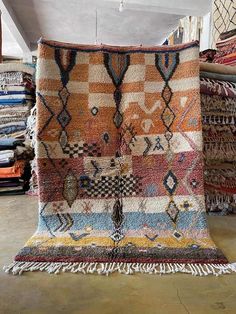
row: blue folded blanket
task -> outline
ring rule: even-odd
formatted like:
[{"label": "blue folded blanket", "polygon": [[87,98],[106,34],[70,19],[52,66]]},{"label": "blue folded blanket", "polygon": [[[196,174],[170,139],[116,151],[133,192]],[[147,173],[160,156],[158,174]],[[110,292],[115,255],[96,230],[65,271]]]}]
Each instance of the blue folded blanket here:
[{"label": "blue folded blanket", "polygon": [[21,103],[23,102],[23,103],[27,101],[28,99],[17,98],[15,99],[11,98],[7,99],[1,99],[0,97],[0,105],[2,104],[4,104],[2,105],[11,103],[13,104],[18,103],[16,104]]},{"label": "blue folded blanket", "polygon": [[0,106],[16,106],[20,104],[32,103],[32,100],[24,99],[8,99],[10,100],[3,99],[5,100],[0,100]]},{"label": "blue folded blanket", "polygon": [[3,90],[1,91],[0,89],[0,96],[15,95],[19,94],[20,95],[34,95],[29,91],[25,91],[27,90],[23,91],[7,91]]},{"label": "blue folded blanket", "polygon": [[0,134],[10,134],[14,133],[18,131],[21,131],[26,129],[26,125],[25,124],[23,125],[15,125],[3,127],[0,128]]},{"label": "blue folded blanket", "polygon": [[23,141],[24,140],[19,140],[12,137],[7,137],[9,138],[0,138],[0,151],[5,150],[11,149],[15,149],[18,146],[24,146]]}]

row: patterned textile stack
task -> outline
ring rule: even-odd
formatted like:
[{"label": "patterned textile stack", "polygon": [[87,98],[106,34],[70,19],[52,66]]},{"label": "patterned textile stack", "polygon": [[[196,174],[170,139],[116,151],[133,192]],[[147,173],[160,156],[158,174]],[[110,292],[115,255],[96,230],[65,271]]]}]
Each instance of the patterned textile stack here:
[{"label": "patterned textile stack", "polygon": [[236,70],[232,67],[213,64],[201,64],[201,93],[202,115],[205,161],[205,188],[207,208],[209,212],[217,212],[223,214],[236,213],[236,125]]},{"label": "patterned textile stack", "polygon": [[34,68],[25,64],[17,63],[0,64],[0,195],[22,194],[28,188],[30,173],[29,160],[33,158],[33,150],[30,142],[26,135],[27,127],[27,119],[30,113],[30,111],[35,101],[35,86],[33,82],[32,76],[34,72]]},{"label": "patterned textile stack", "polygon": [[221,40],[217,41],[216,46],[218,50],[215,56],[214,57],[214,63],[218,63],[228,65],[235,66],[236,64],[236,29],[220,34],[220,39]]}]

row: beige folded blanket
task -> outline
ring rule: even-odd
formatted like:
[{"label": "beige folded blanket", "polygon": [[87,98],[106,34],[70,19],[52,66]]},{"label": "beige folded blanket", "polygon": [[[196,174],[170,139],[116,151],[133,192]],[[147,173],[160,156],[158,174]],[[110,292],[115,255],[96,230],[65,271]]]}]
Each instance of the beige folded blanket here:
[{"label": "beige folded blanket", "polygon": [[212,72],[222,74],[236,75],[236,66],[231,66],[220,64],[210,63],[206,63],[200,62],[200,71]]}]

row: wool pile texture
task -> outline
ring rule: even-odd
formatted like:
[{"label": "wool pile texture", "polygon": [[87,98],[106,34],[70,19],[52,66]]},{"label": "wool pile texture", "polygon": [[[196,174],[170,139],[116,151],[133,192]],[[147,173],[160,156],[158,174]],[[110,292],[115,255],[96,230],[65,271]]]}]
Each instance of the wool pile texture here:
[{"label": "wool pile texture", "polygon": [[36,232],[5,270],[14,274],[37,270],[55,273],[62,271],[107,274],[117,271],[128,275],[136,272],[151,273],[168,273],[181,272],[195,275],[220,274],[236,271],[235,265],[229,263],[223,254],[211,240],[207,226],[204,199],[202,159],[202,140],[199,79],[199,49],[196,41],[186,45],[150,47],[124,47],[73,45],[41,40],[39,47],[37,78],[37,157],[39,188],[39,224]]},{"label": "wool pile texture", "polygon": [[204,146],[205,168],[204,174],[205,183],[206,205],[208,211],[212,213],[225,214],[236,213],[236,124],[236,71],[233,67],[213,64],[200,66],[206,71],[200,71],[201,83],[201,94],[202,116]]}]

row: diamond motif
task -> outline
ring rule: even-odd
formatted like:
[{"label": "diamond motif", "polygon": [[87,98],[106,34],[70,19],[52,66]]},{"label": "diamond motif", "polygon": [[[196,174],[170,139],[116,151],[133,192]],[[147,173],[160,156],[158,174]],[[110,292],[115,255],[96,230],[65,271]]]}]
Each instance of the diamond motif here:
[{"label": "diamond motif", "polygon": [[116,231],[110,235],[110,237],[113,241],[118,242],[124,238],[124,235],[117,231]]},{"label": "diamond motif", "polygon": [[170,201],[166,210],[167,213],[171,219],[175,224],[176,221],[178,216],[179,210],[174,201]]},{"label": "diamond motif", "polygon": [[68,141],[67,135],[65,131],[63,131],[65,130],[61,131],[60,138],[59,137],[59,142],[63,150],[65,148]]},{"label": "diamond motif", "polygon": [[68,91],[68,89],[64,86],[58,93],[58,94],[62,101],[64,105],[67,103],[68,98],[70,94]]},{"label": "diamond motif", "polygon": [[117,110],[115,114],[114,115],[113,120],[116,127],[119,128],[121,125],[123,121],[123,117],[121,113]]},{"label": "diamond motif", "polygon": [[57,117],[58,122],[59,122],[63,129],[64,128],[69,124],[69,123],[71,119],[71,117],[67,110],[65,109],[63,109],[59,114]]},{"label": "diamond motif", "polygon": [[168,192],[172,195],[175,191],[178,184],[177,178],[170,169],[167,174],[164,178],[164,179],[163,183]]},{"label": "diamond motif", "polygon": [[98,108],[94,106],[91,110],[92,115],[95,115],[93,116],[97,115],[98,111]]},{"label": "diamond motif", "polygon": [[175,118],[175,114],[174,113],[170,108],[166,107],[163,112],[161,116],[164,123],[167,128],[169,128],[172,124]]},{"label": "diamond motif", "polygon": [[170,87],[168,86],[170,85],[165,85],[164,89],[162,91],[162,97],[164,100],[167,105],[171,100],[173,94]]},{"label": "diamond motif", "polygon": [[182,238],[182,234],[178,231],[175,230],[173,233],[173,236],[178,240],[180,240]]},{"label": "diamond motif", "polygon": [[169,142],[173,136],[173,133],[171,131],[167,131],[167,133],[166,131],[164,135],[166,139],[168,142]]}]

